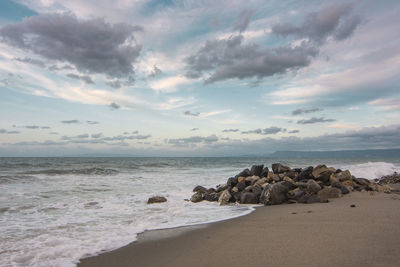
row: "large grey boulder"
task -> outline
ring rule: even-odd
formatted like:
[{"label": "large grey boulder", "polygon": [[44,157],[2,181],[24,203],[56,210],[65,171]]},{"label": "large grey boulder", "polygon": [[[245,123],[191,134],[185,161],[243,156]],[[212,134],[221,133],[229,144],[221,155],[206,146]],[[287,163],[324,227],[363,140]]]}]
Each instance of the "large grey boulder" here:
[{"label": "large grey boulder", "polygon": [[258,176],[260,177],[264,167],[264,165],[253,165],[251,168],[250,172],[251,176]]},{"label": "large grey boulder", "polygon": [[323,189],[318,192],[318,196],[321,200],[323,202],[329,199],[330,198],[338,198],[342,196],[341,189],[340,189],[333,187],[328,187]]},{"label": "large grey boulder", "polygon": [[287,193],[291,190],[295,189],[296,185],[286,181],[282,181],[274,184],[270,184],[265,187],[262,193],[260,198],[260,202],[265,205],[275,205],[280,204],[286,201],[287,199]]},{"label": "large grey boulder", "polygon": [[205,193],[203,197],[204,200],[211,201],[218,201],[219,197],[217,193]]},{"label": "large grey boulder", "polygon": [[190,200],[190,201],[195,203],[199,202],[203,200],[203,194],[199,192],[195,192],[197,193],[193,194]]},{"label": "large grey boulder", "polygon": [[258,196],[254,193],[250,192],[246,192],[242,194],[241,195],[240,203],[243,204],[257,204],[258,202]]},{"label": "large grey boulder", "polygon": [[227,205],[229,203],[232,196],[229,191],[228,189],[227,189],[222,192],[222,193],[219,197],[218,201],[220,205]]},{"label": "large grey boulder", "polygon": [[203,193],[207,192],[207,189],[205,187],[198,185],[193,189],[193,192],[198,192]]},{"label": "large grey boulder", "polygon": [[273,165],[272,163],[272,169],[275,174],[277,174],[287,172],[291,170],[290,167],[282,165],[283,164],[278,163],[274,163]]},{"label": "large grey boulder", "polygon": [[251,173],[249,169],[246,169],[244,170],[234,177],[246,177],[251,176]]},{"label": "large grey boulder", "polygon": [[236,177],[230,177],[229,179],[228,177],[227,184],[229,187],[234,187],[238,182],[238,178]]},{"label": "large grey boulder", "polygon": [[311,179],[307,181],[307,186],[306,188],[307,192],[311,194],[316,193],[321,190],[321,186],[315,181]]}]

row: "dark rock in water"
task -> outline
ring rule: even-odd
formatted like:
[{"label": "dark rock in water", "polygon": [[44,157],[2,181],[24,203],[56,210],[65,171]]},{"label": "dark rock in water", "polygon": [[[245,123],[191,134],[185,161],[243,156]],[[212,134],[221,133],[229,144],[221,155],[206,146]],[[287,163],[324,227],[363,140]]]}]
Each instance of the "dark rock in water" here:
[{"label": "dark rock in water", "polygon": [[210,194],[215,193],[216,193],[216,189],[212,188],[208,188],[210,189],[207,189],[206,193]]},{"label": "dark rock in water", "polygon": [[268,167],[264,167],[266,168],[263,168],[262,173],[261,171],[260,177],[267,177],[269,172],[269,171]]},{"label": "dark rock in water", "polygon": [[264,167],[264,165],[253,165],[251,168],[250,172],[251,176],[258,176],[260,177]]},{"label": "dark rock in water", "polygon": [[321,201],[325,201],[329,199],[330,198],[338,198],[342,196],[341,191],[341,189],[336,188],[332,187],[328,187],[323,189],[318,192],[318,195],[321,200]]},{"label": "dark rock in water", "polygon": [[243,192],[233,192],[232,195],[236,202],[240,202],[241,197],[242,193]]},{"label": "dark rock in water", "polygon": [[275,174],[277,174],[287,172],[291,170],[290,167],[282,165],[283,164],[278,163],[274,163],[273,165],[272,163],[272,169]]},{"label": "dark rock in water", "polygon": [[225,190],[229,187],[226,183],[225,185],[221,185],[217,186],[216,191],[217,192],[221,192]]},{"label": "dark rock in water", "polygon": [[244,181],[237,183],[236,186],[237,187],[239,191],[243,191],[246,187],[246,182]]},{"label": "dark rock in water", "polygon": [[307,192],[311,194],[316,193],[321,190],[321,186],[316,182],[314,180],[310,179],[309,181],[308,179],[307,186]]},{"label": "dark rock in water", "polygon": [[292,190],[297,187],[293,184],[289,182],[285,181],[283,181],[270,185],[272,184],[270,184],[265,187],[262,193],[259,201],[265,205],[273,205],[280,204],[286,201],[287,200],[287,196],[288,191]]},{"label": "dark rock in water", "polygon": [[227,185],[231,187],[237,186],[236,185],[238,182],[238,178],[236,177],[230,177],[227,181]]},{"label": "dark rock in water", "polygon": [[299,174],[295,179],[295,181],[299,181],[311,179],[311,175],[313,171],[313,167],[311,166],[309,167],[308,167],[302,170]]},{"label": "dark rock in water", "polygon": [[193,194],[190,200],[190,201],[195,203],[199,202],[203,200],[203,194],[199,192],[195,192],[197,193]]},{"label": "dark rock in water", "polygon": [[206,193],[207,191],[208,190],[204,187],[199,185],[197,186],[193,189],[193,193],[194,192]]},{"label": "dark rock in water", "polygon": [[154,197],[150,197],[147,202],[147,204],[160,203],[165,202],[168,200],[165,197],[161,196],[152,196]]},{"label": "dark rock in water", "polygon": [[257,204],[258,202],[258,196],[254,193],[250,192],[246,192],[241,195],[240,203],[243,204]]},{"label": "dark rock in water", "polygon": [[210,193],[206,193],[205,195],[204,193],[204,197],[203,195],[204,200],[211,201],[218,201],[219,197],[218,194],[214,193],[208,194]]},{"label": "dark rock in water", "polygon": [[246,177],[251,176],[251,173],[249,169],[246,169],[244,170],[237,175],[235,176],[238,177]]}]

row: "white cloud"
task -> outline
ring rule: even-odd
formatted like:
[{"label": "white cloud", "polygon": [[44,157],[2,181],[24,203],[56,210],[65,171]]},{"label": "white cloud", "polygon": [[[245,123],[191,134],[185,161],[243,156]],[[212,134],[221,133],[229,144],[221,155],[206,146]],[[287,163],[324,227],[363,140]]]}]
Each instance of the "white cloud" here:
[{"label": "white cloud", "polygon": [[174,92],[178,90],[180,86],[191,83],[193,81],[181,75],[176,75],[178,76],[174,76],[161,79],[155,81],[150,83],[150,87],[154,90],[156,91],[167,92]]},{"label": "white cloud", "polygon": [[367,103],[374,106],[376,106],[380,109],[387,111],[400,111],[400,98],[390,98],[384,99],[380,98],[369,102]]},{"label": "white cloud", "polygon": [[165,110],[171,110],[184,107],[192,104],[196,102],[196,99],[193,97],[181,98],[183,97],[171,97],[162,103],[155,106],[156,109]]}]

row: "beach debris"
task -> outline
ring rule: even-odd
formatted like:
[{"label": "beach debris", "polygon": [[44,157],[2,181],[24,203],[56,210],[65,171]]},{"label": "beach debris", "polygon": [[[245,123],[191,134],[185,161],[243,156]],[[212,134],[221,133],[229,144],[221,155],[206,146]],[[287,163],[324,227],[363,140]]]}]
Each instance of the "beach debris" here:
[{"label": "beach debris", "polygon": [[218,201],[222,206],[230,203],[275,205],[285,203],[304,203],[308,204],[312,203],[327,202],[332,198],[338,198],[353,191],[370,192],[370,193],[377,192],[391,193],[394,189],[387,185],[393,183],[400,183],[400,176],[396,171],[393,175],[388,175],[374,181],[363,178],[356,178],[347,170],[336,169],[325,165],[310,166],[305,168],[291,168],[280,163],[273,163],[271,171],[263,165],[253,165],[250,169],[246,168],[238,174],[232,177],[228,178],[226,184],[221,184],[214,188],[208,188],[198,185],[193,189],[194,195],[189,199],[193,202],[208,201]]},{"label": "beach debris", "polygon": [[350,207],[356,207],[356,205],[355,204],[351,204]]},{"label": "beach debris", "polygon": [[165,197],[161,196],[152,196],[154,197],[150,197],[147,202],[147,204],[160,203],[165,202],[168,200]]}]

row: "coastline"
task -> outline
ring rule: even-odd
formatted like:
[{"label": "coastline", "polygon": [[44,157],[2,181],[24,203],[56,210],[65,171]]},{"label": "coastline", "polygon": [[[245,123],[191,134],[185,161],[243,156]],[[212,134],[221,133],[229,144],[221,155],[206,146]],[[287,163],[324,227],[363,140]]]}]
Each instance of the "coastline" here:
[{"label": "coastline", "polygon": [[[302,204],[289,204],[259,207],[249,214],[240,217],[212,223],[161,230],[147,231],[139,235],[137,241],[118,249],[80,260],[79,267],[110,266],[205,266],[211,265],[226,266],[260,266],[293,266],[297,265],[318,266],[397,266],[400,256],[397,251],[400,246],[400,229],[398,225],[400,218],[400,195],[392,194],[361,192],[354,192],[339,199],[334,199],[328,203]],[[357,207],[351,208],[352,203]]]}]

